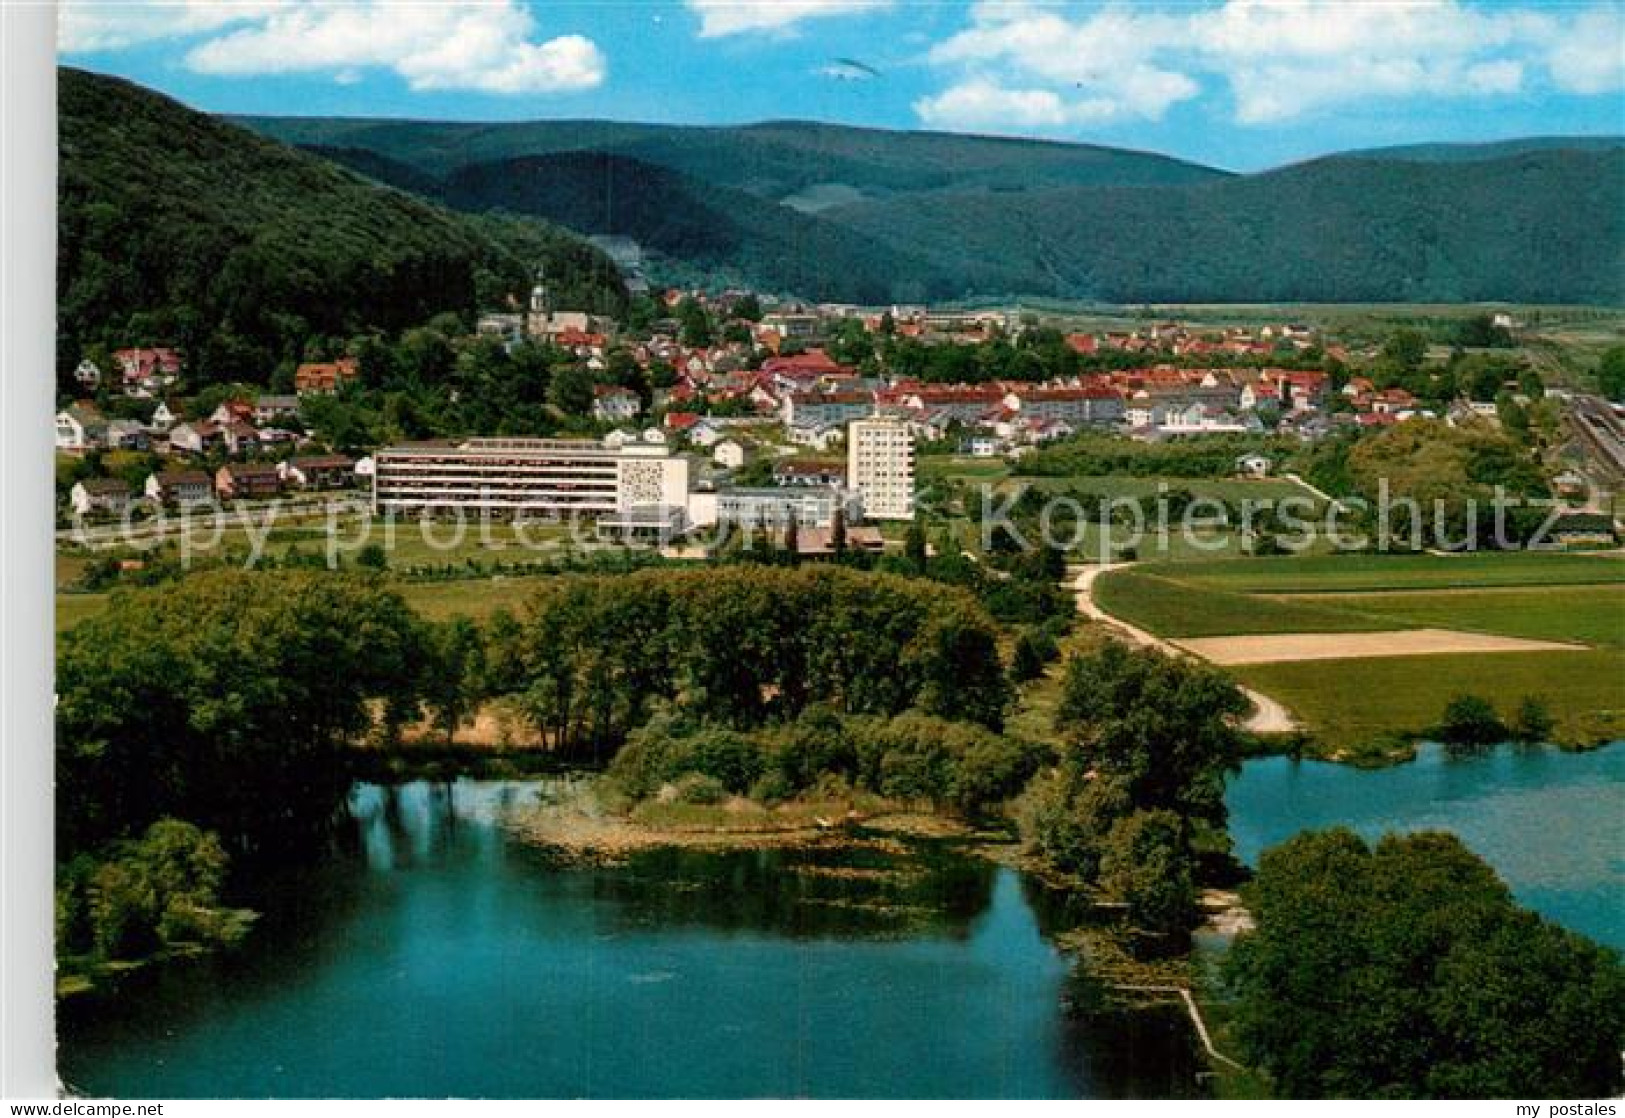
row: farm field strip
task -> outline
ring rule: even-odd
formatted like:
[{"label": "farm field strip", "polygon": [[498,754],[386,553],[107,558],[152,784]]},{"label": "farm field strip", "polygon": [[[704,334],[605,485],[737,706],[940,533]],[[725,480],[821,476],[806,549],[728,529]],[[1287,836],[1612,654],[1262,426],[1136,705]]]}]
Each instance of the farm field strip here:
[{"label": "farm field strip", "polygon": [[1491,697],[1502,717],[1510,719],[1526,697],[1545,702],[1556,721],[1555,740],[1580,744],[1625,737],[1625,560],[1616,555],[1339,556],[1147,563],[1103,573],[1096,582],[1096,599],[1106,611],[1225,666],[1240,683],[1283,704],[1332,753],[1390,736],[1426,733],[1453,697],[1470,693]]},{"label": "farm field strip", "polygon": [[1547,587],[1557,585],[1625,584],[1625,555],[1617,553],[1475,554],[1455,556],[1413,555],[1328,555],[1216,560],[1183,564],[1177,567],[1146,566],[1146,573],[1173,576],[1183,581],[1230,591],[1274,594],[1469,589],[1497,587]]},{"label": "farm field strip", "polygon": [[1441,629],[1421,628],[1395,631],[1323,633],[1310,632],[1244,635],[1187,639],[1173,642],[1179,647],[1219,665],[1228,666],[1266,663],[1381,658],[1462,653],[1543,652],[1586,651],[1586,645]]},{"label": "farm field strip", "polygon": [[1269,601],[1330,605],[1392,620],[1396,627],[1415,625],[1473,631],[1542,640],[1577,641],[1596,646],[1625,647],[1625,584],[1555,586],[1546,588],[1502,587],[1415,591],[1405,590],[1359,593],[1337,592],[1328,594],[1269,596]]}]

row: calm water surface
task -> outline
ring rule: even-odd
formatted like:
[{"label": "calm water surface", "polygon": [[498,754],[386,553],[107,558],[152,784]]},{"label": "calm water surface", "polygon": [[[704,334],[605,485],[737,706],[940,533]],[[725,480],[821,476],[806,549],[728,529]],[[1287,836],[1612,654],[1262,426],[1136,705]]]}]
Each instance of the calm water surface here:
[{"label": "calm water surface", "polygon": [[[503,815],[548,790],[544,783],[465,782],[358,788],[352,802],[357,850],[269,889],[260,926],[236,952],[135,974],[113,993],[63,1006],[61,1060],[64,1079],[85,1092],[123,1096],[836,1097],[1072,1097],[1188,1094],[1197,1091],[1190,1033],[1179,1013],[1083,1014],[1067,1006],[1092,1003],[1089,984],[1045,938],[1056,900],[1009,871],[930,846],[901,857],[871,851],[648,853],[619,868],[564,867],[508,835]],[[1429,747],[1414,764],[1373,771],[1275,757],[1250,761],[1227,793],[1238,854],[1254,865],[1261,850],[1304,829],[1344,823],[1367,835],[1434,827],[1454,831],[1493,865],[1523,902],[1594,939],[1625,947],[1625,744],[1584,755],[1510,747],[1463,759]]]},{"label": "calm water surface", "polygon": [[1088,992],[1040,930],[1047,898],[1011,871],[941,851],[900,858],[869,852],[650,853],[621,868],[567,868],[507,836],[501,815],[539,792],[537,783],[466,782],[359,788],[353,800],[360,850],[266,897],[261,927],[233,954],[139,973],[112,996],[65,1006],[61,1055],[63,1078],[86,1092],[134,1097],[242,1096],[599,1097],[690,1096],[1058,1097],[1189,1094],[1196,1090],[1189,1028],[1177,1011],[1083,1017],[1066,1006]]},{"label": "calm water surface", "polygon": [[1557,922],[1625,951],[1625,742],[1591,752],[1571,755],[1552,748],[1507,746],[1468,756],[1454,756],[1439,746],[1425,746],[1415,763],[1370,771],[1334,764],[1275,757],[1250,760],[1228,789],[1231,829],[1238,855],[1255,866],[1260,851],[1306,829],[1345,824],[1371,839],[1387,831],[1448,830],[1493,865],[1521,902]]}]

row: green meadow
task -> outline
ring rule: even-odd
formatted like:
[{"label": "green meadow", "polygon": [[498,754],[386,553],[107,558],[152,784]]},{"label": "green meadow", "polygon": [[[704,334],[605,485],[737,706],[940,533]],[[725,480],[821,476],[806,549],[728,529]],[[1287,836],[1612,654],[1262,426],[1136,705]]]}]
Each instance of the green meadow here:
[{"label": "green meadow", "polygon": [[1585,645],[1576,651],[1528,651],[1326,660],[1250,665],[1229,669],[1237,679],[1283,702],[1301,719],[1324,750],[1337,753],[1384,735],[1420,734],[1436,723],[1450,698],[1470,692],[1493,700],[1506,718],[1526,696],[1541,699],[1554,714],[1559,741],[1578,744],[1625,737],[1625,560],[1618,555],[1553,553],[1452,556],[1327,556],[1146,564],[1103,574],[1095,584],[1097,602],[1111,614],[1165,637],[1445,628]]}]

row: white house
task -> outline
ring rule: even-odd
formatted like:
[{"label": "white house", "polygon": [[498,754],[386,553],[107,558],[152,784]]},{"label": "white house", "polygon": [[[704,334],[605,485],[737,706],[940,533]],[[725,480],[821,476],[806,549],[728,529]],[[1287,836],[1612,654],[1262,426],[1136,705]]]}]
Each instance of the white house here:
[{"label": "white house", "polygon": [[610,422],[625,422],[636,418],[642,410],[640,401],[636,393],[623,387],[608,385],[595,386],[594,394],[593,417],[601,421]]},{"label": "white house", "polygon": [[92,478],[75,483],[69,495],[70,504],[76,514],[82,517],[98,511],[120,516],[129,506],[131,495],[129,486],[124,480],[108,478]]},{"label": "white house", "polygon": [[94,407],[83,404],[76,404],[56,414],[55,420],[55,446],[58,451],[73,454],[79,454],[100,444],[106,433],[106,422]]},{"label": "white house", "polygon": [[702,419],[691,427],[688,432],[688,437],[693,444],[702,448],[711,448],[724,438],[723,430],[717,425],[707,420]]},{"label": "white house", "polygon": [[99,367],[93,362],[87,358],[82,360],[75,368],[73,375],[76,382],[89,389],[94,389],[101,383],[102,373]]},{"label": "white house", "polygon": [[725,439],[715,444],[712,448],[712,458],[715,463],[729,469],[737,469],[745,465],[746,453],[744,446],[739,442],[733,439]]},{"label": "white house", "polygon": [[1272,461],[1267,457],[1260,454],[1247,454],[1239,457],[1235,460],[1235,471],[1240,476],[1254,478],[1263,478],[1268,476],[1272,468]]},{"label": "white house", "polygon": [[160,401],[154,410],[148,428],[155,433],[167,433],[174,425],[178,419],[177,415],[170,409],[165,401]]},{"label": "white house", "polygon": [[172,450],[189,454],[202,454],[206,450],[222,444],[223,438],[219,426],[206,420],[193,423],[181,423],[172,428],[169,433],[169,442]]},{"label": "white house", "polygon": [[840,444],[846,435],[842,427],[825,425],[823,426],[792,426],[787,429],[787,438],[793,445],[813,449],[820,452],[827,452]]}]

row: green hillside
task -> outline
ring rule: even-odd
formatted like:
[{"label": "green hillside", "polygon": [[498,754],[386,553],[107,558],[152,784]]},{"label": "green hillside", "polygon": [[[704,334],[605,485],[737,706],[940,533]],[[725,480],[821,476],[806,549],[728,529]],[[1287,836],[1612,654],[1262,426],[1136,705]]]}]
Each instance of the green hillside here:
[{"label": "green hillside", "polygon": [[1576,135],[1572,136],[1538,136],[1477,143],[1426,143],[1383,147],[1340,153],[1333,158],[1386,159],[1419,162],[1479,162],[1502,159],[1526,153],[1559,150],[1592,151],[1608,151],[1625,148],[1625,136]]},{"label": "green hillside", "polygon": [[[1188,187],[1054,189],[998,193],[961,191],[866,202],[829,210],[823,215],[890,244],[904,245],[974,288],[1122,302],[1281,302],[1483,301],[1620,303],[1625,294],[1625,150],[1593,152],[1554,150],[1471,164],[1335,159]],[[989,261],[1000,266],[997,277],[986,273]]]},{"label": "green hillside", "polygon": [[1008,188],[1071,185],[1148,185],[1198,182],[1223,177],[1224,172],[1155,154],[1086,145],[1011,138],[871,129],[791,121],[732,127],[690,127],[594,121],[549,121],[483,124],[308,118],[245,117],[240,122],[266,135],[292,144],[365,149],[439,178],[471,165],[545,154],[598,151],[630,157],[776,202],[803,197],[812,188],[838,186],[862,198],[964,187]]},{"label": "green hillside", "polygon": [[[738,127],[681,127],[585,121],[480,124],[361,120],[255,118],[246,123],[281,140],[348,149],[342,159],[412,190],[450,178],[459,183],[453,205],[530,212],[589,233],[606,223],[706,275],[841,300],[1032,296],[1129,302],[1444,302],[1621,303],[1625,298],[1625,147],[1610,137],[1544,137],[1471,145],[1421,145],[1337,156],[1253,175],[1236,175],[1150,154],[1068,143],[780,122]],[[540,184],[537,157],[551,164],[563,182]],[[504,173],[523,167],[523,187],[501,181]]]},{"label": "green hillside", "polygon": [[367,329],[403,329],[446,311],[463,314],[527,289],[535,267],[545,264],[554,288],[572,302],[612,310],[626,297],[612,264],[588,245],[556,228],[472,219],[385,187],[121,80],[64,68],[59,74],[60,187],[58,263],[59,364],[73,365],[86,345],[177,343],[188,353],[194,379],[264,381],[279,362],[300,359],[312,337],[347,337]]},{"label": "green hillside", "polygon": [[599,152],[572,152],[473,165],[456,172],[441,187],[440,196],[461,211],[531,214],[585,233],[624,234],[661,255],[711,272],[735,276],[761,288],[815,297],[875,303],[906,298],[938,298],[957,293],[946,273],[938,273],[902,245],[881,246],[838,225],[756,197],[631,158]]}]

